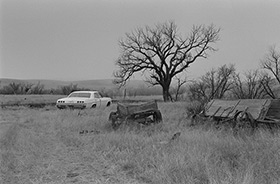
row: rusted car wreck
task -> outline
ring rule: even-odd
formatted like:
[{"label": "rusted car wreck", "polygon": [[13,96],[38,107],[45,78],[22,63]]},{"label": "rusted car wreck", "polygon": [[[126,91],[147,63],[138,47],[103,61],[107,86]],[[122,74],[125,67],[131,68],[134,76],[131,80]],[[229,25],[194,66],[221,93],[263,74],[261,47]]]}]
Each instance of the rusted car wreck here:
[{"label": "rusted car wreck", "polygon": [[158,123],[162,121],[162,117],[161,113],[158,108],[157,102],[155,101],[149,101],[151,102],[146,102],[138,104],[131,104],[117,103],[117,111],[115,112],[111,112],[109,116],[109,121],[111,121],[112,127],[115,129],[121,125],[122,123],[132,121],[143,124],[148,125],[152,123]]}]

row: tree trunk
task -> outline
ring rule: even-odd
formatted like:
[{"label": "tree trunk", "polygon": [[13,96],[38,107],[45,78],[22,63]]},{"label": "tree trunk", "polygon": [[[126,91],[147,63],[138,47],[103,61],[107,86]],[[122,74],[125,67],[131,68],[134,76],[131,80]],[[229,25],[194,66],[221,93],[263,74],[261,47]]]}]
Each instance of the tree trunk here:
[{"label": "tree trunk", "polygon": [[167,102],[171,100],[170,96],[171,96],[169,92],[169,86],[167,85],[163,86],[162,85],[163,93],[163,98],[164,102]]}]

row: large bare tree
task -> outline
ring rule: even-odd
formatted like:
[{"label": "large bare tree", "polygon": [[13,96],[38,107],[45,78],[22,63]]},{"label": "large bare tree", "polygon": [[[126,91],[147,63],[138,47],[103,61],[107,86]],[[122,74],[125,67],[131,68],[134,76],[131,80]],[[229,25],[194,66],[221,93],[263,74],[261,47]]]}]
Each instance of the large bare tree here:
[{"label": "large bare tree", "polygon": [[154,27],[147,26],[144,28],[139,28],[131,32],[125,34],[125,38],[120,40],[119,43],[121,50],[121,54],[116,63],[119,68],[119,70],[114,73],[115,78],[114,82],[121,85],[125,84],[135,73],[140,72],[146,76],[146,81],[153,85],[160,85],[162,88],[164,101],[170,101],[170,95],[169,90],[173,78],[184,71],[199,58],[208,58],[208,51],[217,51],[213,46],[214,43],[219,40],[219,36],[220,28],[216,28],[214,25],[206,26],[202,25],[193,27],[188,36],[184,37],[178,33],[178,29],[174,22],[172,21],[161,24],[158,24]]}]

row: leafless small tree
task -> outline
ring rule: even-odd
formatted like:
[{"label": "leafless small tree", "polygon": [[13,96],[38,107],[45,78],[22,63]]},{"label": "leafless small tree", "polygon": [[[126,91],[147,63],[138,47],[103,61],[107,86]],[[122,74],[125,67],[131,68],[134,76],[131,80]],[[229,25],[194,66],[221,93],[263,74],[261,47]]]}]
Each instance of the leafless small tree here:
[{"label": "leafless small tree", "polygon": [[195,80],[193,81],[192,81],[190,85],[188,87],[188,96],[191,101],[202,101],[200,102],[204,103],[208,101],[207,89],[207,85],[201,80]]},{"label": "leafless small tree", "polygon": [[264,98],[267,94],[263,84],[262,83],[263,77],[258,70],[252,70],[244,73],[244,78],[241,77],[240,74],[236,74],[234,78],[234,87],[232,90],[233,95],[235,98],[242,99],[257,99]]},{"label": "leafless small tree", "polygon": [[44,85],[40,83],[40,81],[32,88],[31,93],[34,94],[43,94],[44,90],[45,85],[44,87]]},{"label": "leafless small tree", "polygon": [[267,96],[274,99],[277,98],[278,98],[279,95],[277,95],[277,89],[274,87],[277,86],[274,79],[267,73],[262,73],[261,76],[260,82]]},{"label": "leafless small tree", "polygon": [[277,80],[278,84],[280,84],[280,52],[276,50],[276,48],[275,46],[271,46],[268,52],[261,61],[261,66],[273,75],[276,80]]},{"label": "leafless small tree", "polygon": [[31,92],[32,86],[35,84],[27,83],[23,83],[22,85],[21,83],[20,90],[20,94],[32,93]]},{"label": "leafless small tree", "polygon": [[175,79],[176,83],[175,86],[171,87],[170,92],[173,96],[173,98],[171,95],[171,100],[178,101],[181,94],[182,95],[186,90],[187,89],[183,86],[187,83],[187,78],[185,77],[186,78],[177,77],[176,75]]},{"label": "leafless small tree", "polygon": [[72,84],[71,82],[71,84],[64,86],[59,87],[61,88],[61,93],[64,95],[68,95],[72,92],[78,90],[79,90],[78,85],[79,84]]},{"label": "leafless small tree", "polygon": [[208,58],[208,51],[217,51],[213,46],[214,43],[219,40],[219,35],[220,29],[215,27],[214,25],[206,26],[202,25],[193,27],[189,35],[184,38],[178,33],[178,28],[173,21],[162,24],[158,24],[154,28],[147,26],[144,28],[139,28],[125,35],[125,39],[120,40],[119,44],[121,49],[121,54],[116,63],[119,68],[119,70],[114,73],[115,78],[114,82],[120,85],[124,85],[136,72],[141,72],[147,76],[146,81],[152,85],[159,85],[162,87],[163,97],[164,101],[169,101],[171,96],[169,91],[171,83],[175,76],[185,71],[189,66],[200,58]]},{"label": "leafless small tree", "polygon": [[11,83],[8,85],[11,90],[13,94],[19,94],[20,86],[23,84],[19,83],[11,82],[13,83]]},{"label": "leafless small tree", "polygon": [[234,65],[230,64],[229,66],[225,65],[222,66],[216,69],[213,69],[204,75],[197,81],[193,81],[191,85],[189,87],[190,98],[193,100],[197,100],[208,101],[214,98],[216,98],[220,99],[224,97],[226,93],[230,91],[232,89],[233,85],[233,77],[235,74],[235,69]]},{"label": "leafless small tree", "polygon": [[267,71],[267,72],[262,74],[262,76],[261,83],[268,96],[272,98],[277,98],[280,96],[278,95],[277,94],[277,89],[275,89],[275,86],[279,86],[280,82],[280,52],[276,50],[276,48],[275,46],[271,46],[270,48],[269,46],[268,52],[261,61],[261,67]]}]

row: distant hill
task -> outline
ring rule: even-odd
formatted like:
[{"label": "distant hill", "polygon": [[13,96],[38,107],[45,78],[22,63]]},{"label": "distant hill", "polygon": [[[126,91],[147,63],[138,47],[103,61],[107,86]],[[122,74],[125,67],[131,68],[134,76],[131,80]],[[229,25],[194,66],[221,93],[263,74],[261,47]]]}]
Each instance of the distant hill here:
[{"label": "distant hill", "polygon": [[[1,88],[8,85],[13,82],[18,83],[30,83],[35,85],[39,83],[43,85],[45,89],[56,89],[60,87],[60,86],[64,86],[72,84],[75,85],[77,84],[79,88],[95,89],[97,89],[95,90],[107,88],[106,89],[116,88],[117,86],[113,84],[113,83],[112,79],[107,79],[91,80],[71,81],[50,80],[42,80],[34,79],[30,80],[10,79],[9,79],[4,78],[0,79],[0,88]],[[133,80],[128,83],[127,87],[130,88],[137,88],[145,86],[146,87],[147,86],[145,82],[141,80]]]}]

